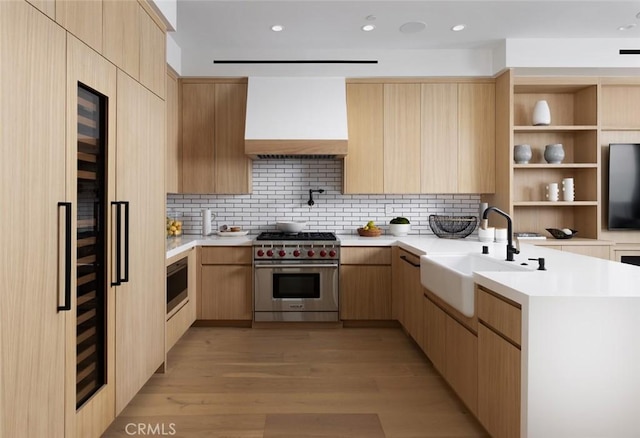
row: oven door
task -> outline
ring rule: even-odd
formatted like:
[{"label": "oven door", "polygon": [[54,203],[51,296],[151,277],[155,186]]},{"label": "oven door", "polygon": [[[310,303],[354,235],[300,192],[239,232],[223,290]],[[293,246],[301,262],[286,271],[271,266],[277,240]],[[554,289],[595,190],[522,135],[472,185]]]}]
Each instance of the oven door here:
[{"label": "oven door", "polygon": [[338,295],[338,264],[317,264],[288,262],[280,264],[254,264],[254,276],[255,312],[302,312],[306,311],[323,312],[337,312],[339,308]]}]

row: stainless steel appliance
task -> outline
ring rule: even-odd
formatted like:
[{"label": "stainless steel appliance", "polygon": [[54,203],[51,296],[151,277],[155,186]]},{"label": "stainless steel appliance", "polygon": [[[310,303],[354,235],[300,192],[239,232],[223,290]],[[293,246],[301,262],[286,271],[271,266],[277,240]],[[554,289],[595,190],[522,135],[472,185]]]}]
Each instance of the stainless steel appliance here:
[{"label": "stainless steel appliance", "polygon": [[188,299],[188,258],[186,257],[167,266],[166,292],[167,296],[167,315],[175,308]]},{"label": "stainless steel appliance", "polygon": [[339,321],[339,274],[340,242],[333,233],[319,232],[306,232],[291,234],[279,232],[264,232],[255,239],[253,246],[254,290],[254,321]]}]

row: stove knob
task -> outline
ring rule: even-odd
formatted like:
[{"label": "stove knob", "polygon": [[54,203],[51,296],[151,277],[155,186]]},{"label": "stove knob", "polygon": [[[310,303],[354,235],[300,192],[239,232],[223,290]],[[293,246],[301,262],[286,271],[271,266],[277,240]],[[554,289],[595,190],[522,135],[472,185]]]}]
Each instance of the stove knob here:
[{"label": "stove knob", "polygon": [[298,250],[294,250],[293,253],[294,257],[299,257],[300,255],[300,251]]},{"label": "stove knob", "polygon": [[322,257],[326,257],[327,253],[325,250],[321,250],[320,252],[320,256]]},{"label": "stove knob", "polygon": [[307,254],[309,257],[313,257],[315,254],[316,253],[312,250],[309,250],[307,253]]},{"label": "stove knob", "polygon": [[268,257],[272,257],[273,255],[273,251],[271,250],[267,250],[267,252],[266,253]]},{"label": "stove knob", "polygon": [[284,257],[286,254],[287,253],[283,250],[280,250],[279,253],[278,253],[280,257]]},{"label": "stove knob", "polygon": [[335,257],[336,255],[336,251],[332,250],[329,252],[329,256],[331,257]]},{"label": "stove knob", "polygon": [[257,253],[258,257],[260,257],[264,256],[264,251],[262,250],[258,250]]}]

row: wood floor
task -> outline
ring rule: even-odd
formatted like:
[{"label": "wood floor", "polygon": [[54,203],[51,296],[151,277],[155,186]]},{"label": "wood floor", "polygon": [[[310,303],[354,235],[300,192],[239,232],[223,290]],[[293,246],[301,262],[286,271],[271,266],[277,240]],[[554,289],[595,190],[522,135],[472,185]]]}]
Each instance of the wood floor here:
[{"label": "wood floor", "polygon": [[154,375],[105,433],[104,437],[120,437],[136,435],[157,436],[229,438],[374,438],[487,437],[485,432],[448,387],[419,349],[398,328],[258,329],[192,327],[168,354],[166,373]]}]

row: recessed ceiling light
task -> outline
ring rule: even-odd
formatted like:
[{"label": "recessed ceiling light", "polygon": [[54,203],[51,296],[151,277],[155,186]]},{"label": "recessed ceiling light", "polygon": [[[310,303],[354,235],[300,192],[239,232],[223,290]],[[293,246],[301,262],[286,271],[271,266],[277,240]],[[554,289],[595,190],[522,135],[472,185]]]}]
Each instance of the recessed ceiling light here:
[{"label": "recessed ceiling light", "polygon": [[280,32],[284,30],[284,26],[282,25],[273,25],[272,27],[271,25],[271,30],[275,32]]},{"label": "recessed ceiling light", "polygon": [[464,30],[466,26],[463,24],[459,24],[454,26],[450,29],[455,32],[456,32]]},{"label": "recessed ceiling light", "polygon": [[636,27],[636,26],[637,25],[632,23],[625,26],[621,26],[617,29],[620,31],[624,31],[632,29]]},{"label": "recessed ceiling light", "polygon": [[416,21],[414,22],[407,22],[400,26],[399,30],[403,33],[416,33],[420,32],[426,28],[426,24],[422,22],[418,22]]},{"label": "recessed ceiling light", "polygon": [[369,32],[374,30],[375,29],[375,25],[369,24],[365,25],[364,24],[361,28],[362,31]]}]

